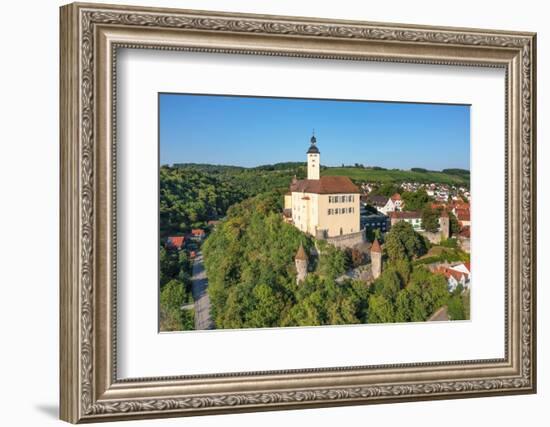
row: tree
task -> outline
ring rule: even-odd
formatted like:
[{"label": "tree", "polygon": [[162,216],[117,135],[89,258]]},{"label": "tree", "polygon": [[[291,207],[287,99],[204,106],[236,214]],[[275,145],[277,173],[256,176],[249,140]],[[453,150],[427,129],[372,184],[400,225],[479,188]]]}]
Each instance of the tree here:
[{"label": "tree", "polygon": [[462,299],[460,295],[456,296],[453,296],[449,298],[447,305],[449,318],[452,320],[464,320],[465,318],[464,307]]},{"label": "tree", "polygon": [[469,292],[465,292],[463,287],[460,283],[453,291],[450,295],[447,303],[449,318],[452,320],[464,320],[469,319]]},{"label": "tree", "polygon": [[168,331],[189,330],[194,328],[194,310],[182,310],[181,306],[185,303],[190,301],[190,296],[186,292],[183,283],[177,280],[170,280],[162,289],[160,295],[160,329],[163,331]]},{"label": "tree", "polygon": [[461,227],[459,222],[457,218],[453,213],[449,211],[448,213],[449,217],[450,229],[451,235],[457,235],[460,231]]},{"label": "tree", "polygon": [[447,303],[449,295],[447,288],[447,283],[445,277],[441,275],[431,273],[425,266],[416,266],[413,270],[409,284],[407,286],[407,290],[411,295],[411,321],[422,321],[426,320],[438,309]]},{"label": "tree", "polygon": [[414,192],[403,192],[401,196],[404,202],[404,210],[409,211],[422,211],[431,200],[430,198],[424,189],[420,189]]},{"label": "tree", "polygon": [[331,245],[327,244],[322,247],[319,262],[319,276],[327,278],[334,279],[343,274],[346,270],[346,257],[343,251]]},{"label": "tree", "polygon": [[178,252],[174,250],[167,250],[161,246],[159,255],[160,275],[160,283],[161,287],[171,280],[177,278],[180,271],[181,266],[178,257]]},{"label": "tree", "polygon": [[346,257],[349,258],[351,266],[354,268],[356,268],[364,264],[365,262],[365,253],[360,250],[356,248],[346,249]]},{"label": "tree", "polygon": [[279,326],[280,315],[284,308],[284,302],[279,297],[279,293],[275,291],[267,284],[261,284],[254,287],[252,294],[254,299],[253,303],[253,307],[247,315],[246,327],[256,328],[263,327],[274,327]]},{"label": "tree", "polygon": [[385,250],[391,262],[395,262],[399,260],[406,259],[409,261],[422,255],[427,252],[427,245],[425,240],[422,236],[415,232],[411,224],[403,221],[400,221],[395,224],[385,236]]},{"label": "tree", "polygon": [[160,313],[159,317],[160,325],[160,330],[167,332],[180,331],[182,328],[182,323],[181,314],[180,310],[167,308],[163,306],[160,306]]},{"label": "tree", "polygon": [[439,229],[439,220],[440,214],[439,210],[433,209],[427,206],[424,209],[422,213],[422,228],[429,232],[437,232]]},{"label": "tree", "polygon": [[401,281],[399,276],[393,267],[388,268],[390,269],[385,270],[382,274],[373,285],[375,290],[375,293],[382,296],[389,302],[393,304],[394,303],[401,288]]},{"label": "tree", "polygon": [[462,295],[463,304],[464,310],[464,319],[469,321],[470,317],[470,291],[468,288]]},{"label": "tree", "polygon": [[404,289],[398,294],[395,305],[395,322],[406,322],[410,321],[412,314],[411,307],[412,305],[411,296],[407,289]]},{"label": "tree", "polygon": [[176,280],[171,280],[164,286],[160,294],[160,304],[166,308],[169,309],[173,308],[178,309],[182,306],[185,300],[185,291],[183,285],[180,281]]},{"label": "tree", "polygon": [[394,322],[395,318],[392,304],[385,297],[381,295],[373,295],[369,298],[369,302],[368,323],[387,323]]},{"label": "tree", "polygon": [[390,197],[396,193],[398,193],[401,191],[400,187],[392,183],[384,183],[379,187],[373,190],[370,194],[375,195],[382,195],[388,197]]}]

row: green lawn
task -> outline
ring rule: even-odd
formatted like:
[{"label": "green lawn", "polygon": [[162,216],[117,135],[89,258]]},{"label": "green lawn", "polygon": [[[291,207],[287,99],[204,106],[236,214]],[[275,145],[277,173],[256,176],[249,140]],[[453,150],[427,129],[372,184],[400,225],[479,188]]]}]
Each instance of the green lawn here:
[{"label": "green lawn", "polygon": [[331,167],[322,170],[321,175],[327,176],[331,175],[346,176],[354,180],[358,180],[370,182],[402,182],[406,181],[411,182],[453,184],[469,184],[469,180],[463,176],[449,174],[441,172],[422,172],[399,170],[378,170],[349,167]]}]

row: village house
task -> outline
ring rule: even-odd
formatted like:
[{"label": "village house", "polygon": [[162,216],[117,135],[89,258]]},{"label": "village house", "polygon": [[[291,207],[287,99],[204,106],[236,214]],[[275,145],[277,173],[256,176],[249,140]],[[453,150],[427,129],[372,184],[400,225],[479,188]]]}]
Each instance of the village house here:
[{"label": "village house", "polygon": [[468,227],[471,225],[470,216],[470,212],[469,208],[464,209],[460,208],[461,209],[455,209],[455,214],[461,228]]},{"label": "village house", "polygon": [[395,193],[389,198],[388,199],[386,204],[381,210],[380,208],[380,212],[387,215],[388,213],[402,210],[403,202],[399,193]]},{"label": "village house", "polygon": [[190,234],[190,238],[193,240],[198,241],[203,241],[206,236],[206,234],[204,230],[202,229],[192,229]]},{"label": "village house", "polygon": [[389,198],[385,196],[381,195],[368,195],[365,200],[365,203],[372,206],[372,207],[376,208],[377,211],[383,214],[385,214],[384,210],[387,204],[388,204]]},{"label": "village house", "polygon": [[470,281],[471,277],[470,268],[470,263],[468,262],[466,263],[461,263],[453,265],[440,265],[434,268],[433,272],[437,274],[441,274],[445,276],[447,280],[448,286],[449,291],[454,291],[459,284],[465,290],[470,288]]},{"label": "village house", "polygon": [[166,243],[165,245],[167,249],[174,250],[180,250],[184,247],[185,241],[185,237],[183,236],[171,236],[166,239]]},{"label": "village house", "polygon": [[418,231],[422,230],[422,213],[415,211],[396,211],[388,213],[391,221],[391,226],[395,225],[397,222],[402,221],[406,222],[412,225],[414,230]]},{"label": "village house", "polygon": [[310,146],[307,152],[307,179],[299,180],[294,178],[291,183],[289,192],[284,196],[284,216],[287,222],[291,223],[300,230],[317,238],[324,239],[340,236],[356,234],[360,237],[360,190],[348,177],[338,176],[320,176],[320,154],[315,136],[311,136]]}]

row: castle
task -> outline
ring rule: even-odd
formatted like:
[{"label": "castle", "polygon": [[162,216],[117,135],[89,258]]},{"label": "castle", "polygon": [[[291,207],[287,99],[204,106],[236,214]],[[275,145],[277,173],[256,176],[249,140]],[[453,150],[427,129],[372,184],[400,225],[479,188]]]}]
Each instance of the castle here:
[{"label": "castle", "polygon": [[360,239],[362,235],[360,228],[360,190],[348,177],[338,176],[320,176],[320,154],[314,134],[310,141],[310,146],[307,152],[307,179],[301,180],[293,179],[290,186],[290,190],[284,197],[284,214],[288,221],[302,231],[311,235],[318,239],[346,240],[346,236],[351,237],[356,236]]}]

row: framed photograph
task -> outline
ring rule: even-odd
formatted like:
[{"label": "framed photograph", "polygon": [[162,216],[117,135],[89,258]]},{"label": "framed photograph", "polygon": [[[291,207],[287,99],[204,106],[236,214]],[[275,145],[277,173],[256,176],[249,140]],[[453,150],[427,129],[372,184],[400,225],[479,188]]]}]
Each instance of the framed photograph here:
[{"label": "framed photograph", "polygon": [[71,423],[528,393],[536,392],[536,197],[535,34],[529,33],[88,4],[73,4],[61,7],[61,215],[60,352],[61,418]]}]

